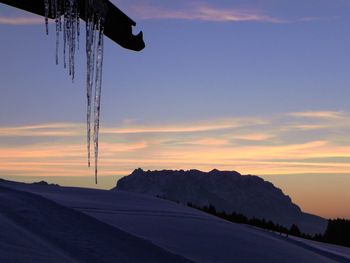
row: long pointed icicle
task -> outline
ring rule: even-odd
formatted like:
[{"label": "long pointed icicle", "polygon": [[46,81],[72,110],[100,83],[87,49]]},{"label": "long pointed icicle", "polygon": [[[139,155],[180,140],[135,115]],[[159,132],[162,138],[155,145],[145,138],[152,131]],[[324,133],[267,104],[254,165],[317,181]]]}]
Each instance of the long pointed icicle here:
[{"label": "long pointed icicle", "polygon": [[46,32],[47,36],[49,32],[48,25],[48,20],[50,8],[50,4],[49,1],[51,0],[46,0],[44,1],[45,15],[45,24]]},{"label": "long pointed icicle", "polygon": [[90,147],[91,135],[91,126],[92,96],[93,84],[94,68],[95,62],[96,36],[96,32],[94,29],[94,16],[86,22],[86,45],[87,67],[87,84],[86,82],[87,90],[87,145],[88,161],[88,165],[90,168],[91,151]]},{"label": "long pointed icicle", "polygon": [[59,37],[61,29],[61,19],[60,14],[57,10],[56,14],[57,16],[55,20],[56,28],[56,50],[55,61],[57,66],[59,63],[58,59],[59,55],[58,56],[59,48]]},{"label": "long pointed icicle", "polygon": [[98,145],[100,116],[100,108],[101,96],[102,80],[102,76],[103,54],[103,25],[102,27],[101,21],[98,21],[98,25],[99,33],[97,49],[96,67],[95,88],[94,112],[94,142],[95,164],[95,183],[97,184],[98,161]]},{"label": "long pointed icicle", "polygon": [[[91,160],[91,122],[93,118],[94,126],[93,138],[94,144],[95,170],[95,181],[97,184],[98,162],[98,150],[101,94],[102,80],[103,50],[103,39],[104,35],[103,30],[104,15],[106,10],[101,9],[94,11],[94,0],[85,0],[86,34],[86,47],[87,67],[86,82],[87,112],[86,121],[88,166],[90,167]],[[59,37],[62,32],[63,38],[63,64],[74,82],[75,74],[75,56],[76,46],[79,50],[80,23],[79,22],[80,16],[79,11],[78,0],[44,0],[45,10],[45,17],[46,33],[48,33],[48,18],[50,14],[55,18],[56,28],[56,53],[55,60],[58,65]],[[92,118],[92,104],[94,108],[94,113]],[[94,91],[94,100],[92,100],[92,95]]]}]

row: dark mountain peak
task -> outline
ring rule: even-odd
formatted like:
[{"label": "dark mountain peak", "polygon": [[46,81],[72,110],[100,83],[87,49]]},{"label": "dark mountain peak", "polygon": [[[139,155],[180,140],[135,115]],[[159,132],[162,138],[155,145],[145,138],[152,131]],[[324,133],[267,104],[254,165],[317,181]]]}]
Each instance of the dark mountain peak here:
[{"label": "dark mountain peak", "polygon": [[144,174],[144,170],[142,168],[138,168],[134,170],[131,175],[140,175]]},{"label": "dark mountain peak", "polygon": [[221,171],[217,169],[214,169],[207,173],[210,175],[226,176],[242,176],[241,174],[235,171]]},{"label": "dark mountain peak", "polygon": [[33,182],[34,185],[39,185],[48,186],[49,185],[46,181],[42,180],[38,182]]}]

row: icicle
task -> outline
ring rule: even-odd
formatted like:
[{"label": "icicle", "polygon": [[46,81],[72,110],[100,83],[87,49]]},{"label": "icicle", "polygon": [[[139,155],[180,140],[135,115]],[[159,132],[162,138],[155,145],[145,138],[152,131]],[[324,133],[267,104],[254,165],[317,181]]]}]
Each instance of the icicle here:
[{"label": "icicle", "polygon": [[75,6],[76,14],[76,24],[77,40],[77,45],[79,51],[80,41],[80,15],[78,2],[76,0],[76,8]]},{"label": "icicle", "polygon": [[[85,0],[86,34],[86,49],[87,65],[86,85],[87,107],[87,124],[86,122],[87,136],[88,165],[90,168],[91,158],[91,121],[94,120],[94,130],[93,134],[95,165],[95,180],[97,184],[98,160],[98,147],[100,108],[102,80],[103,48],[103,40],[104,34],[103,30],[104,16],[106,11],[103,6],[96,7],[94,0]],[[55,18],[56,28],[56,64],[58,64],[59,38],[62,31],[63,36],[63,60],[64,68],[68,68],[68,72],[74,82],[75,74],[75,56],[76,46],[79,50],[80,25],[79,21],[80,17],[78,0],[45,0],[45,17],[46,31],[48,34],[48,22],[49,12]],[[94,92],[94,114],[92,118],[92,94]]]},{"label": "icicle", "polygon": [[56,50],[55,61],[57,66],[59,62],[58,61],[59,42],[60,28],[60,22],[61,18],[60,17],[56,17],[55,24],[56,22]]},{"label": "icicle", "polygon": [[64,41],[63,46],[63,58],[64,68],[66,68],[66,53],[67,37],[67,28],[66,30],[67,24],[66,26],[67,21],[66,16],[66,12],[65,12],[63,20],[63,43]]},{"label": "icicle", "polygon": [[49,32],[48,28],[48,24],[49,10],[49,4],[50,6],[49,0],[45,0],[44,4],[45,12],[45,22],[46,32],[47,36]]},{"label": "icicle", "polygon": [[86,82],[87,90],[87,141],[88,161],[88,165],[90,168],[90,156],[91,148],[90,150],[91,130],[91,102],[93,83],[94,70],[94,66],[95,58],[96,32],[94,29],[94,18],[93,16],[87,20],[86,25],[86,45],[87,67],[87,84]]},{"label": "icicle", "polygon": [[94,142],[95,164],[95,183],[97,184],[98,161],[98,152],[99,134],[99,130],[100,108],[101,95],[102,81],[102,76],[103,54],[103,26],[101,20],[102,19],[99,19],[98,24],[99,33],[97,49],[96,67],[95,88],[94,112]]},{"label": "icicle", "polygon": [[54,0],[55,4],[55,8],[54,13],[55,17],[56,31],[56,54],[55,58],[56,64],[57,66],[59,62],[58,61],[59,42],[59,38],[61,29],[61,10],[59,6],[58,8],[58,0]]},{"label": "icicle", "polygon": [[[55,16],[56,12],[55,13],[57,1],[55,0],[51,0],[51,3],[48,3],[49,6],[47,7],[50,11],[51,12],[51,16]],[[44,0],[46,1],[48,0]]]}]

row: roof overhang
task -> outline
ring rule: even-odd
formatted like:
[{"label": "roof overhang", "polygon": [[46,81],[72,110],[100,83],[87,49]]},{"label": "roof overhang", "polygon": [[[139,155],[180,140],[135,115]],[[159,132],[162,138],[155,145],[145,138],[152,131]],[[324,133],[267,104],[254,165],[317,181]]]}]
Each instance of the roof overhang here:
[{"label": "roof overhang", "polygon": [[[133,35],[132,28],[136,23],[108,0],[93,0],[96,1],[100,1],[106,8],[105,20],[104,25],[104,35],[123,47],[135,51],[141,51],[145,46],[143,38],[142,30],[138,35]],[[45,16],[45,0],[0,0],[0,2],[41,16]],[[80,14],[80,19],[86,20],[85,13],[85,0],[77,0],[79,4]],[[49,18],[54,18],[56,17],[49,16]]]}]

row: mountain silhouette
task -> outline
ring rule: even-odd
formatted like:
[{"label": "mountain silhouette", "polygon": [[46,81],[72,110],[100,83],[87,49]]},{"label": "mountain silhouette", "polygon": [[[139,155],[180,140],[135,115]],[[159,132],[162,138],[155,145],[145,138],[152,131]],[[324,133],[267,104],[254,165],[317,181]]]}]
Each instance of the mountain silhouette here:
[{"label": "mountain silhouette", "polygon": [[300,207],[293,203],[290,197],[284,194],[281,189],[277,188],[271,183],[257,176],[249,175],[243,175],[234,171],[220,171],[215,169],[207,173],[197,170],[178,170],[144,171],[140,168],[135,170],[128,176],[121,178],[117,183],[115,190],[119,190],[140,193],[156,196],[175,201],[185,204],[190,203],[200,207],[211,205],[215,207],[217,211],[224,211],[228,213],[234,212],[243,214],[250,218],[255,217],[261,219],[270,220],[289,228],[294,224],[298,225],[300,229],[303,233],[312,234],[324,233],[327,226],[327,221],[323,218],[303,212]]}]

